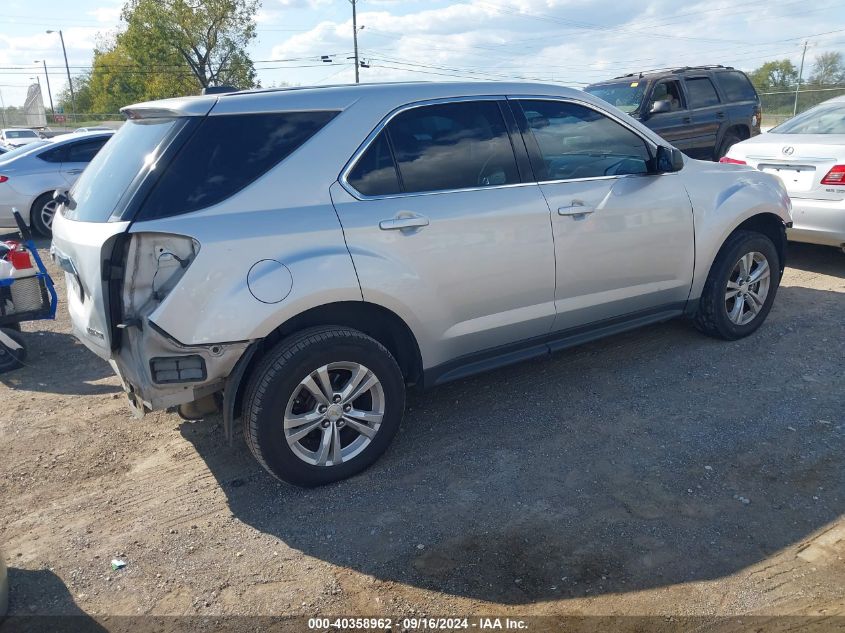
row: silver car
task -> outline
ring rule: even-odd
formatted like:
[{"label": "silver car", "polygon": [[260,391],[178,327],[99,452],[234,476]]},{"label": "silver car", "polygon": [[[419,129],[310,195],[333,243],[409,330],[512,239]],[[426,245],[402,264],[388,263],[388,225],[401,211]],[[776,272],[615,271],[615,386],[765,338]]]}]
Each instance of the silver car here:
[{"label": "silver car", "polygon": [[831,99],[799,115],[764,134],[734,145],[722,161],[737,164],[746,164],[779,177],[783,182],[792,200],[794,225],[787,233],[789,240],[839,247],[845,250],[845,96]]},{"label": "silver car", "polygon": [[51,227],[57,204],[53,197],[55,190],[66,190],[70,188],[91,160],[114,133],[113,131],[62,135],[49,140],[38,140],[0,156],[0,230],[16,227],[12,211],[15,207],[35,230],[44,235],[51,236]]},{"label": "silver car", "polygon": [[360,472],[386,450],[402,419],[406,386],[427,387],[637,327],[686,315],[705,333],[730,340],[750,335],[762,324],[772,305],[784,265],[785,228],[791,223],[788,196],[778,178],[752,169],[690,160],[633,119],[594,96],[561,87],[521,83],[413,83],[256,91],[162,101],[124,108],[128,120],[76,183],[55,219],[52,256],[66,272],[69,310],[76,336],[114,366],[137,413],[177,406],[184,417],[200,417],[220,407],[227,433],[241,416],[247,443],[259,462],[277,478],[310,487]]}]

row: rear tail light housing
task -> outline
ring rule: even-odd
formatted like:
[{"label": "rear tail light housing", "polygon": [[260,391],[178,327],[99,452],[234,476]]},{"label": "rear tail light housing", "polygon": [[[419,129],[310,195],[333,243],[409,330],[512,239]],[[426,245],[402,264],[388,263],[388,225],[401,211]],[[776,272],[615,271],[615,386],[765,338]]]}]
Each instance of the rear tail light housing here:
[{"label": "rear tail light housing", "polygon": [[0,175],[0,183],[3,183],[8,181],[10,179],[6,176],[2,175]]},{"label": "rear tail light housing", "polygon": [[747,165],[746,161],[730,158],[726,156],[719,160],[720,163],[728,164]]},{"label": "rear tail light housing", "polygon": [[834,165],[821,181],[821,185],[841,185],[845,184],[845,165]]}]

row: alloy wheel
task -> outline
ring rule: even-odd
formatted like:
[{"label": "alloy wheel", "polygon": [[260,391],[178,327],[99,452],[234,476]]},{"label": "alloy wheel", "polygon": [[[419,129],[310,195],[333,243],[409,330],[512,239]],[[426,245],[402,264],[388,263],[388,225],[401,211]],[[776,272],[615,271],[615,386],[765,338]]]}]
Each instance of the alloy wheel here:
[{"label": "alloy wheel", "polygon": [[746,325],[755,319],[764,306],[770,290],[771,271],[768,260],[762,253],[754,251],[745,254],[736,262],[728,278],[725,295],[725,307],[729,320],[736,325]]},{"label": "alloy wheel", "polygon": [[40,218],[44,227],[51,228],[54,217],[57,210],[58,204],[55,200],[51,200],[42,206],[40,213]]},{"label": "alloy wheel", "polygon": [[301,380],[288,401],[284,415],[284,434],[288,445],[297,457],[309,464],[317,466],[334,466],[351,460],[367,448],[377,434],[385,412],[385,398],[383,386],[374,373],[362,364],[354,362],[335,362],[324,365],[313,371]]}]

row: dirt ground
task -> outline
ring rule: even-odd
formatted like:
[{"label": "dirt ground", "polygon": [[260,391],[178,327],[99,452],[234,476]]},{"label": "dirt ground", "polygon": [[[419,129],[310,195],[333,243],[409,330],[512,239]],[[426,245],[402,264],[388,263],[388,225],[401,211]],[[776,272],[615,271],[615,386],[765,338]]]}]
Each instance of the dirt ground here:
[{"label": "dirt ground", "polygon": [[[779,615],[845,616],[845,255],[834,249],[791,245],[789,267],[767,323],[754,336],[731,344],[706,338],[682,320],[651,327],[411,396],[403,426],[388,453],[365,474],[318,490],[303,490],[276,483],[256,465],[238,433],[233,447],[224,442],[219,415],[194,424],[162,412],[133,420],[109,367],[72,338],[63,306],[56,321],[27,324],[28,366],[0,377],[0,544],[10,568],[11,615],[393,615],[658,615],[662,616]],[[112,571],[112,558],[125,560],[126,568]]]}]

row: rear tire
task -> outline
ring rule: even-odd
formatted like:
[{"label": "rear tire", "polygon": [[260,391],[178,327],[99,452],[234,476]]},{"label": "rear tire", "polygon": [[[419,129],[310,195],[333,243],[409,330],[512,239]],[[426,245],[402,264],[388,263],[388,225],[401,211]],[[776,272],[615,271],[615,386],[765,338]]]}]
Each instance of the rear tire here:
[{"label": "rear tire", "polygon": [[53,198],[53,193],[45,193],[37,198],[32,207],[31,212],[31,226],[35,231],[43,236],[48,237],[52,237],[52,221],[56,211],[57,205]]},{"label": "rear tire", "polygon": [[247,444],[259,463],[276,478],[303,487],[319,486],[340,480],[361,472],[383,454],[397,432],[404,410],[405,388],[402,374],[395,360],[386,348],[370,337],[356,330],[338,326],[311,328],[283,340],[269,351],[250,379],[244,403],[244,431]]},{"label": "rear tire", "polygon": [[778,253],[773,243],[767,236],[756,232],[740,230],[731,235],[717,254],[704,286],[697,311],[693,318],[696,327],[707,335],[728,340],[735,340],[750,335],[762,325],[771,309],[780,281],[780,265]]},{"label": "rear tire", "polygon": [[718,161],[725,156],[733,145],[742,141],[743,140],[736,132],[728,131],[723,138],[714,160]]}]

